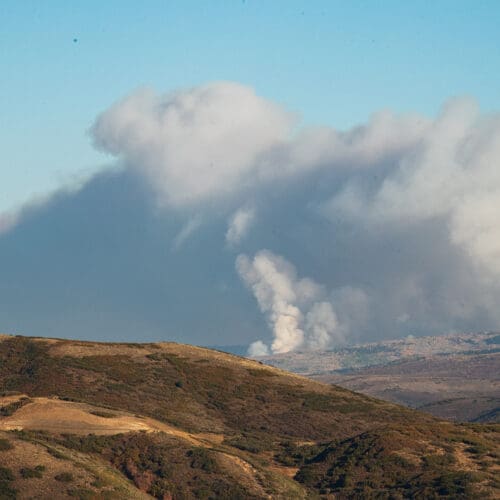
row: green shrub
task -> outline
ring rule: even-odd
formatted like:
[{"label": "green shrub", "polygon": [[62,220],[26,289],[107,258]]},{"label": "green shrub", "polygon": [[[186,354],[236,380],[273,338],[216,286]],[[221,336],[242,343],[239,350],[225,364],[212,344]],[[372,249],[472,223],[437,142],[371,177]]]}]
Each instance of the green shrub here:
[{"label": "green shrub", "polygon": [[325,445],[303,445],[299,446],[292,442],[283,442],[281,444],[282,450],[274,456],[275,460],[287,466],[297,466],[304,465],[309,460],[320,453],[324,449]]},{"label": "green shrub", "polygon": [[13,481],[14,479],[14,475],[11,470],[11,469],[5,467],[1,467],[0,465],[0,481]]},{"label": "green shrub", "polygon": [[89,411],[90,414],[104,418],[114,418],[117,416],[113,413],[99,410]]},{"label": "green shrub", "polygon": [[0,415],[5,417],[6,416],[10,416],[14,414],[18,409],[27,404],[31,402],[30,398],[24,397],[19,400],[2,407],[0,407]]},{"label": "green shrub", "polygon": [[191,467],[194,468],[203,470],[210,473],[218,472],[218,468],[217,463],[208,450],[204,448],[195,448],[188,451],[187,455],[191,460]]},{"label": "green shrub", "polygon": [[43,473],[45,470],[45,466],[41,465],[37,465],[35,468],[31,468],[25,467],[26,468],[21,468],[20,471],[21,476],[25,479],[30,478],[41,478],[43,477]]},{"label": "green shrub", "polygon": [[5,500],[17,499],[17,491],[11,487],[10,483],[15,479],[13,474],[11,470],[5,467],[0,467],[0,499]]},{"label": "green shrub", "polygon": [[13,489],[10,484],[9,482],[0,480],[0,499],[5,500],[15,500],[17,497],[17,490]]},{"label": "green shrub", "polygon": [[67,460],[67,457],[63,454],[57,450],[53,448],[47,448],[47,452],[52,456],[57,459],[63,460]]},{"label": "green shrub", "polygon": [[272,443],[271,443],[265,439],[259,437],[244,433],[244,434],[224,440],[224,444],[229,445],[244,451],[248,451],[252,453],[259,453],[268,450],[272,448]]},{"label": "green shrub", "polygon": [[74,479],[73,475],[69,472],[63,472],[53,477],[58,481],[68,483],[73,481]]},{"label": "green shrub", "polygon": [[1,438],[3,439],[0,439],[0,451],[6,451],[14,448],[13,447],[13,446],[9,440],[5,439]]},{"label": "green shrub", "polygon": [[487,447],[480,443],[467,447],[465,451],[477,455],[482,455],[488,452],[489,451]]}]

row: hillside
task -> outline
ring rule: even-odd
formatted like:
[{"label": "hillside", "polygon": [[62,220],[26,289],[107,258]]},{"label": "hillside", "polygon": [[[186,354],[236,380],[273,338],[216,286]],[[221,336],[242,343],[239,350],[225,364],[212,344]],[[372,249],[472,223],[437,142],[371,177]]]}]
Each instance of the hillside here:
[{"label": "hillside", "polygon": [[486,422],[495,423],[500,421],[500,334],[493,332],[460,334],[403,339],[341,347],[327,351],[305,352],[294,352],[258,358],[263,362],[317,380],[338,385],[351,390],[414,408],[419,408],[438,417],[460,422]]},{"label": "hillside", "polygon": [[330,383],[337,384],[355,391],[423,410],[439,417],[461,422],[500,422],[500,353],[495,352],[488,354],[445,354],[423,358],[409,359],[384,365],[365,368],[343,373],[314,376],[319,380]]},{"label": "hillside", "polygon": [[429,498],[497,497],[500,493],[500,425],[457,425],[399,406],[305,378],[253,361],[216,351],[171,343],[147,344],[112,344],[4,336],[0,338],[0,498],[223,498],[408,498],[417,496]]}]

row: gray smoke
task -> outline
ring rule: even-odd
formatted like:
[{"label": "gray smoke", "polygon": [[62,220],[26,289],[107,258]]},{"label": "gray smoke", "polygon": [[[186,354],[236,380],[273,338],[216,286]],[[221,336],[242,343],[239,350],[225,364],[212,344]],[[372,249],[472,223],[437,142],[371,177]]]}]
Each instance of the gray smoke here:
[{"label": "gray smoke", "polygon": [[220,82],[161,95],[147,89],[132,93],[100,114],[91,130],[96,146],[116,158],[115,166],[103,170],[73,191],[62,190],[28,210],[0,215],[0,312],[5,330],[65,337],[70,330],[84,337],[89,331],[108,339],[137,338],[137,332],[154,332],[154,337],[209,344],[252,343],[252,353],[326,347],[339,342],[494,328],[500,326],[500,224],[500,113],[482,114],[472,99],[455,99],[445,104],[439,115],[432,119],[415,114],[399,115],[388,110],[375,113],[366,123],[345,132],[329,127],[299,127],[299,118],[238,83]]}]

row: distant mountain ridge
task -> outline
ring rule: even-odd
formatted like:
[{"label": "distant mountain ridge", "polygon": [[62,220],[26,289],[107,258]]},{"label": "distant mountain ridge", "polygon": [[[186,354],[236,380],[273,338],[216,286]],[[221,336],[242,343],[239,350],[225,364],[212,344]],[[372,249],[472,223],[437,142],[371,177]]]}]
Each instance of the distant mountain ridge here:
[{"label": "distant mountain ridge", "polygon": [[450,354],[483,354],[500,352],[500,332],[482,332],[480,333],[458,333],[439,336],[413,337],[338,347],[330,350],[312,351],[298,351],[261,357],[257,358],[267,364],[306,376],[315,375],[323,375],[327,373],[334,373],[379,365],[386,365],[392,362],[399,362],[405,359]]}]

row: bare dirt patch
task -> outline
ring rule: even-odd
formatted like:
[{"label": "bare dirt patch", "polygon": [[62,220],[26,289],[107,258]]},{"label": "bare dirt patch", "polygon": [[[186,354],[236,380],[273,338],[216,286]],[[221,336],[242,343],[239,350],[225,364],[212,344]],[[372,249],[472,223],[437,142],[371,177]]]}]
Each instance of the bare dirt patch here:
[{"label": "bare dirt patch", "polygon": [[54,433],[86,435],[88,434],[105,435],[142,431],[151,432],[159,431],[178,437],[198,446],[210,446],[222,443],[224,435],[214,433],[192,434],[151,418],[141,418],[122,411],[113,411],[85,404],[47,398],[32,398],[32,402],[19,409],[12,416],[0,418],[0,430],[42,430]]},{"label": "bare dirt patch", "polygon": [[471,459],[469,455],[465,450],[467,446],[464,444],[456,444],[454,451],[454,455],[456,462],[457,467],[459,470],[476,471],[478,470],[478,465]]}]

